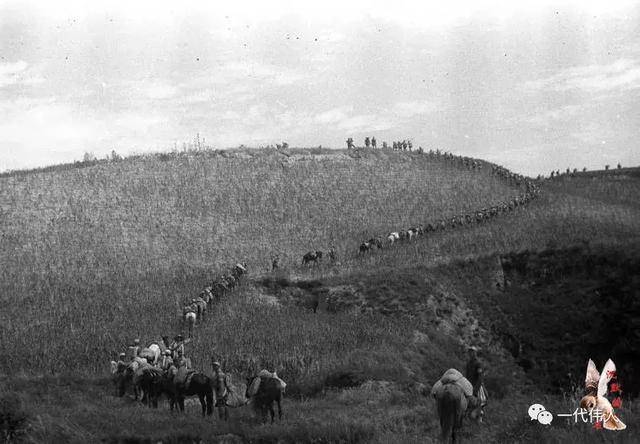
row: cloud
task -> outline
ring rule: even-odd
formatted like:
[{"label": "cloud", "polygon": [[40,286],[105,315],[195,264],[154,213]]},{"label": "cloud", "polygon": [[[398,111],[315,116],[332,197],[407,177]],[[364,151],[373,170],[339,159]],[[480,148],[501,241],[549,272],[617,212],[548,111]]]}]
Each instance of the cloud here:
[{"label": "cloud", "polygon": [[535,125],[541,125],[545,126],[559,122],[565,122],[579,115],[581,111],[584,111],[584,105],[579,105],[572,104],[553,109],[551,109],[538,113],[526,120]]},{"label": "cloud", "polygon": [[15,84],[32,85],[41,83],[45,80],[41,75],[34,73],[32,69],[28,69],[29,64],[21,60],[17,62],[15,62],[0,64],[0,88]]},{"label": "cloud", "polygon": [[244,62],[235,61],[226,64],[216,70],[213,82],[218,83],[231,83],[235,81],[250,80],[256,80],[262,83],[267,82],[279,86],[287,86],[303,80],[306,76],[300,71],[287,67],[264,63],[256,62]]},{"label": "cloud", "polygon": [[606,65],[590,65],[567,68],[552,76],[546,78],[524,83],[528,90],[545,90],[559,91],[580,90],[589,93],[607,92],[617,90],[622,91],[640,88],[640,64],[637,60],[625,59],[621,59]]},{"label": "cloud", "polygon": [[127,111],[117,115],[113,121],[114,126],[119,127],[130,132],[145,133],[152,127],[166,122],[166,119],[156,115],[139,113],[130,111]]},{"label": "cloud", "polygon": [[360,114],[344,119],[338,123],[338,128],[353,132],[364,131],[381,131],[389,129],[395,126],[394,122],[388,117],[378,114]]},{"label": "cloud", "polygon": [[330,109],[321,113],[317,114],[313,120],[317,123],[328,125],[334,125],[341,129],[348,131],[381,131],[396,127],[401,127],[406,124],[408,120],[433,112],[436,108],[433,103],[425,101],[406,101],[404,102],[398,102],[390,106],[371,112],[353,115],[353,106],[347,106]]},{"label": "cloud", "polygon": [[391,109],[391,113],[399,117],[406,118],[427,114],[432,112],[436,110],[435,104],[430,102],[424,101],[412,101],[410,102],[400,102],[395,104]]},{"label": "cloud", "polygon": [[105,142],[110,134],[106,124],[102,121],[77,110],[71,105],[59,103],[48,97],[41,99],[21,99],[0,102],[0,131],[3,149],[3,156],[0,160],[0,169],[4,169],[70,161],[80,159],[83,152],[104,149]]},{"label": "cloud", "polygon": [[151,99],[157,99],[159,100],[172,98],[178,94],[179,90],[174,86],[162,83],[154,83],[144,87],[143,90],[146,96]]},{"label": "cloud", "polygon": [[331,109],[317,115],[314,120],[319,123],[324,124],[330,124],[339,122],[347,119],[347,111],[345,107],[340,107],[338,108]]}]

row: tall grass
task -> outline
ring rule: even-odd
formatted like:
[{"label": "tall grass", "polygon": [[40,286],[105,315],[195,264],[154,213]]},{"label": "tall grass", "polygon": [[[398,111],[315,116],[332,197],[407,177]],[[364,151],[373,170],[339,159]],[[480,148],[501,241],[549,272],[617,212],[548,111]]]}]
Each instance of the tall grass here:
[{"label": "tall grass", "polygon": [[0,364],[1,371],[54,372],[69,370],[96,371],[134,336],[152,337],[177,330],[178,306],[186,297],[197,293],[218,272],[237,260],[247,260],[252,273],[268,269],[272,254],[280,254],[282,265],[295,268],[304,252],[336,245],[339,259],[347,264],[363,238],[379,233],[462,212],[512,196],[515,191],[487,172],[467,171],[442,162],[432,162],[425,156],[375,152],[356,160],[342,154],[319,156],[240,152],[230,156],[171,156],[165,160],[156,156],[111,163],[101,162],[91,167],[23,175],[9,175],[0,179],[1,242],[0,299],[7,308],[0,315],[0,339],[8,346],[11,358]]}]

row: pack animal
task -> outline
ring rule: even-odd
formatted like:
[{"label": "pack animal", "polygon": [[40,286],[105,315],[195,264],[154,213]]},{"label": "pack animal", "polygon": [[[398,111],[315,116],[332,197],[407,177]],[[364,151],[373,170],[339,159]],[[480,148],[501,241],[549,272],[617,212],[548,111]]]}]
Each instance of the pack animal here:
[{"label": "pack animal", "polygon": [[[253,405],[256,412],[260,414],[263,422],[266,422],[267,417],[267,413],[270,413],[272,423],[274,422],[275,418],[274,402],[277,403],[279,420],[282,420],[282,402],[283,392],[279,381],[274,378],[268,378],[256,376],[256,377],[247,378],[247,389],[246,398],[253,398]],[[260,384],[257,392],[251,397],[249,393],[249,388],[256,378],[260,378]]]},{"label": "pack animal", "polygon": [[317,251],[313,252],[309,252],[304,255],[302,260],[302,264],[304,265],[312,263],[316,264],[320,261],[321,261],[323,255],[322,251]]}]

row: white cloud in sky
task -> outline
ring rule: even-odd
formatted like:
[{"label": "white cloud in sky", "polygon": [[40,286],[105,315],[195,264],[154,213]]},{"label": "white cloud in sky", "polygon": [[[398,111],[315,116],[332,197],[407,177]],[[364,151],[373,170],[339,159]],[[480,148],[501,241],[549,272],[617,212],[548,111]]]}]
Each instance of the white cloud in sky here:
[{"label": "white cloud in sky", "polygon": [[624,90],[640,88],[640,64],[639,60],[620,59],[606,65],[589,65],[566,68],[550,77],[532,81],[526,83],[526,87],[533,90],[547,89],[562,91],[576,89],[588,92],[603,92],[615,90]]},{"label": "white cloud in sky", "polygon": [[151,99],[166,99],[174,97],[178,94],[179,90],[174,86],[156,82],[154,82],[144,87],[144,91],[147,97]]},{"label": "white cloud in sky", "polygon": [[347,113],[349,108],[343,107],[335,108],[323,112],[317,115],[315,118],[316,121],[322,124],[331,124],[339,122],[348,118]]},{"label": "white cloud in sky", "polygon": [[16,61],[18,62],[0,64],[0,88],[18,82],[18,75],[22,72],[27,68],[27,63],[23,61]]},{"label": "white cloud in sky", "polygon": [[394,104],[391,113],[403,118],[407,118],[411,117],[430,113],[436,110],[435,104],[430,102],[424,101],[413,101],[409,102],[401,102]]},{"label": "white cloud in sky", "polygon": [[399,128],[407,124],[407,120],[433,112],[435,109],[435,105],[429,102],[413,101],[408,102],[399,102],[384,108],[379,108],[367,113],[354,113],[354,106],[347,106],[339,107],[327,110],[316,115],[313,120],[320,124],[334,126],[345,131],[383,131],[395,127]]},{"label": "white cloud in sky", "polygon": [[0,89],[14,84],[30,86],[44,82],[45,80],[41,75],[33,72],[33,69],[28,69],[29,64],[22,60],[14,62],[0,63]]}]

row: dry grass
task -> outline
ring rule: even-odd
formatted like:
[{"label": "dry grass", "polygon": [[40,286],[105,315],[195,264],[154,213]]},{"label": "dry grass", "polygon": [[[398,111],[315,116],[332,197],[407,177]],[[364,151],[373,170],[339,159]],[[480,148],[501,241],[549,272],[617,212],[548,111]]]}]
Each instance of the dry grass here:
[{"label": "dry grass", "polygon": [[[269,267],[271,254],[280,253],[282,265],[296,268],[304,252],[335,245],[341,261],[347,266],[360,241],[373,235],[473,209],[510,196],[516,191],[485,172],[469,172],[444,163],[429,161],[425,156],[378,152],[357,160],[342,155],[315,160],[313,156],[283,156],[278,154],[241,152],[234,157],[191,155],[142,158],[113,163],[102,163],[86,168],[0,178],[1,229],[4,235],[0,248],[3,265],[0,280],[0,295],[9,309],[2,312],[0,337],[9,347],[11,359],[2,361],[0,369],[6,372],[63,372],[67,370],[95,372],[132,338],[155,339],[161,334],[175,331],[178,305],[188,296],[196,294],[209,280],[235,260],[247,260],[252,274]],[[27,357],[22,350],[32,350]]]},{"label": "dry grass", "polygon": [[[517,193],[487,171],[468,172],[418,155],[376,152],[357,160],[325,155],[319,161],[307,155],[290,158],[274,153],[245,153],[227,157],[212,154],[155,156],[33,174],[8,175],[0,178],[0,255],[3,265],[0,274],[0,341],[4,349],[0,372],[28,376],[14,387],[32,413],[30,439],[46,443],[48,435],[65,442],[86,442],[112,437],[173,437],[179,442],[176,427],[193,437],[231,433],[261,442],[311,442],[315,439],[347,442],[421,442],[438,434],[433,403],[408,393],[413,381],[429,382],[446,367],[462,365],[460,344],[417,316],[343,313],[315,315],[295,305],[261,306],[244,297],[245,287],[223,302],[198,330],[189,352],[198,367],[206,369],[211,355],[223,360],[225,368],[237,376],[264,366],[276,369],[290,384],[291,394],[316,395],[327,377],[342,372],[358,372],[362,378],[395,381],[398,393],[371,393],[364,389],[324,394],[314,399],[289,401],[287,424],[270,427],[249,427],[249,412],[237,411],[237,422],[224,427],[189,416],[182,419],[132,406],[107,396],[108,388],[92,379],[106,372],[107,362],[135,336],[148,341],[179,330],[178,305],[235,260],[247,260],[253,276],[268,269],[272,253],[278,253],[292,277],[373,280],[389,275],[389,289],[372,289],[368,297],[382,308],[415,303],[430,289],[411,285],[398,269],[408,268],[429,277],[431,266],[485,255],[590,241],[618,245],[639,238],[640,210],[629,196],[609,203],[613,184],[590,183],[586,192],[579,181],[551,183],[539,201],[485,224],[437,234],[358,259],[357,244],[371,236],[488,205]],[[494,375],[494,384],[505,384],[505,402],[492,405],[486,426],[466,430],[466,439],[500,442],[584,442],[631,442],[638,437],[632,426],[626,434],[604,435],[574,426],[535,427],[525,419],[531,396],[519,394],[512,376],[513,361]],[[298,264],[304,252],[336,245],[341,265],[307,270]],[[75,381],[89,376],[86,386],[47,389],[47,383],[30,385],[38,374],[68,374]],[[468,289],[480,288],[479,277],[452,274],[437,274],[439,279],[461,280]],[[640,423],[637,404],[625,402],[624,416],[631,425]],[[431,342],[417,347],[411,342],[417,329],[425,333]],[[560,397],[548,397],[550,405],[561,410],[566,407]]]}]

